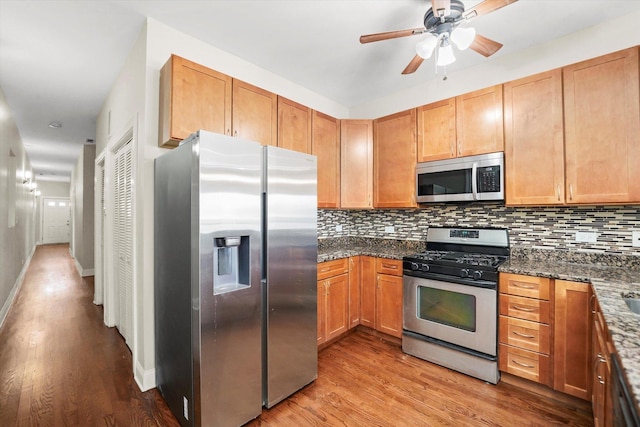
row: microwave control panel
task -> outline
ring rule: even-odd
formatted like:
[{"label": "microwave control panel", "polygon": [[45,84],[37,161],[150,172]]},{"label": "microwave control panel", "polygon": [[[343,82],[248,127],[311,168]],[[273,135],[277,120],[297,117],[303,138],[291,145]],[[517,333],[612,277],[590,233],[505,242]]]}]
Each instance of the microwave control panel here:
[{"label": "microwave control panel", "polygon": [[478,192],[486,193],[487,192],[501,192],[500,183],[500,166],[490,166],[488,167],[479,167],[477,170],[477,182]]}]

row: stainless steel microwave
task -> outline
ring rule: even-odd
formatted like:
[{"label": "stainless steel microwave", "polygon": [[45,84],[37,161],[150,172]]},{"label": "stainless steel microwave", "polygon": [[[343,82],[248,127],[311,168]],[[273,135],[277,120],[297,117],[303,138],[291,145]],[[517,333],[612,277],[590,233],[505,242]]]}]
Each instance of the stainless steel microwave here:
[{"label": "stainless steel microwave", "polygon": [[504,153],[500,152],[473,156],[418,163],[416,169],[416,194],[418,203],[441,202],[504,200]]}]

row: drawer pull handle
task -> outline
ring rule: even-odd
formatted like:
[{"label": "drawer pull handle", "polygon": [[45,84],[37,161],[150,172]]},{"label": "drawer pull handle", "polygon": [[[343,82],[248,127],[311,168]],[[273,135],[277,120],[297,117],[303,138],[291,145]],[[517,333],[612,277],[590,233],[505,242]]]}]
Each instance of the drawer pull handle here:
[{"label": "drawer pull handle", "polygon": [[326,268],[321,269],[321,272],[326,272],[330,270],[330,267],[326,267]]},{"label": "drawer pull handle", "polygon": [[533,335],[523,334],[516,331],[512,331],[513,334],[524,338],[528,338],[531,339],[536,337]]},{"label": "drawer pull handle", "polygon": [[395,265],[383,264],[383,268],[397,269],[397,266]]},{"label": "drawer pull handle", "polygon": [[522,363],[519,362],[513,359],[512,358],[512,362],[517,365],[530,369],[535,368],[535,366]]},{"label": "drawer pull handle", "polygon": [[533,312],[536,310],[533,308],[522,307],[517,305],[512,305],[512,308],[519,311],[529,312]]},{"label": "drawer pull handle", "polygon": [[525,289],[534,289],[535,287],[531,285],[526,285],[517,283],[513,283],[512,286],[515,287]]},{"label": "drawer pull handle", "polygon": [[597,378],[598,378],[598,382],[603,385],[605,384],[605,382],[602,376],[598,375]]}]

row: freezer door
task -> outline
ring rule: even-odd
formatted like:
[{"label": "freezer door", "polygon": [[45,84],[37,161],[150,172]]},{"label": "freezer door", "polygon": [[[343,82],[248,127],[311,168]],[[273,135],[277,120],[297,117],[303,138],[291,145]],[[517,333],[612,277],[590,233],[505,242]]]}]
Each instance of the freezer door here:
[{"label": "freezer door", "polygon": [[200,349],[195,362],[200,373],[199,384],[200,426],[239,426],[258,416],[262,408],[262,359],[261,355],[262,337],[262,316],[260,255],[261,245],[262,147],[257,143],[200,131],[200,140],[196,150],[199,157],[199,176],[192,188],[194,199],[198,200],[199,253],[194,268],[198,270],[200,306],[199,316]]},{"label": "freezer door", "polygon": [[265,307],[264,338],[266,343],[263,399],[266,407],[271,407],[317,378],[317,160],[314,156],[275,147],[264,147],[265,154],[264,203],[264,217],[263,232],[266,285],[263,289]]}]

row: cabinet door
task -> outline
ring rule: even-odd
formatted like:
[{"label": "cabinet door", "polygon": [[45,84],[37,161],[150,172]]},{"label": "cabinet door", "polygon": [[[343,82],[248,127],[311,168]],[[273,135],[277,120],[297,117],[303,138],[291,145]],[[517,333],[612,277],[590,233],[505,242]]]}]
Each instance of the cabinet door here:
[{"label": "cabinet door", "polygon": [[504,84],[504,108],[506,203],[510,205],[543,205],[564,203],[564,165],[562,91],[562,71],[558,69]]},{"label": "cabinet door", "polygon": [[379,274],[377,276],[376,305],[376,330],[393,336],[402,337],[402,306],[403,302],[402,289],[402,277]]},{"label": "cabinet door", "polygon": [[469,93],[456,97],[456,111],[457,157],[504,151],[503,122],[503,97],[502,84]]},{"label": "cabinet door", "polygon": [[348,330],[349,323],[348,306],[348,301],[349,283],[348,274],[343,274],[326,280],[326,327],[327,341],[342,334]]},{"label": "cabinet door", "polygon": [[278,123],[277,127],[278,133],[278,147],[305,153],[311,154],[311,128],[312,124],[311,115],[311,109],[300,104],[294,102],[283,97],[278,96]]},{"label": "cabinet door", "polygon": [[223,74],[175,55],[172,55],[160,71],[160,89],[159,146],[166,147],[175,147],[184,139],[194,132],[201,129],[224,134],[230,132],[231,124],[231,112],[232,78]]},{"label": "cabinet door", "polygon": [[326,333],[326,285],[325,280],[317,281],[317,343],[321,344],[325,342],[327,338]]},{"label": "cabinet door", "polygon": [[640,100],[638,47],[624,50],[563,68],[564,90],[566,181],[567,203],[615,203],[640,201],[640,169],[638,165],[640,157]]},{"label": "cabinet door", "polygon": [[364,256],[360,256],[361,298],[360,324],[374,329],[376,325],[376,282],[375,259],[374,257]]},{"label": "cabinet door", "polygon": [[339,120],[314,110],[312,114],[312,154],[317,156],[318,183],[317,186],[319,208],[336,208],[340,206],[340,124]]},{"label": "cabinet door", "polygon": [[604,334],[597,320],[597,313],[594,314],[592,325],[592,357],[591,361],[593,366],[592,391],[591,397],[594,420],[595,427],[601,427],[605,426],[607,416],[606,409],[606,403],[607,385],[609,380],[608,363]]},{"label": "cabinet door", "polygon": [[374,163],[374,207],[384,208],[399,207],[416,207],[415,191],[416,139],[416,110],[412,109],[374,120],[374,151],[373,155]]},{"label": "cabinet door", "polygon": [[456,157],[456,110],[455,97],[417,108],[417,161],[421,162],[451,158]]},{"label": "cabinet door", "polygon": [[559,280],[555,280],[554,353],[553,357],[554,367],[554,389],[587,400],[591,397],[591,379],[592,371],[590,363],[591,350],[590,345],[591,334],[589,296],[590,298],[589,284]]},{"label": "cabinet door", "polygon": [[372,120],[341,120],[341,208],[372,208],[372,189],[373,183],[372,164],[373,147]]},{"label": "cabinet door", "polygon": [[349,328],[352,328],[360,324],[360,256],[359,256],[349,258]]},{"label": "cabinet door", "polygon": [[233,108],[232,121],[233,135],[241,138],[258,142],[263,145],[277,146],[277,95],[239,80],[233,79]]}]

